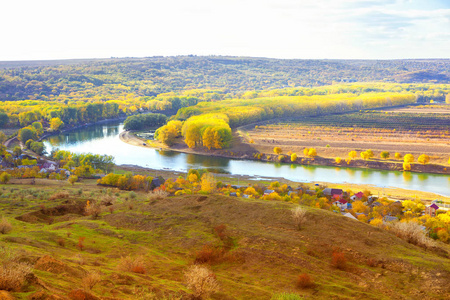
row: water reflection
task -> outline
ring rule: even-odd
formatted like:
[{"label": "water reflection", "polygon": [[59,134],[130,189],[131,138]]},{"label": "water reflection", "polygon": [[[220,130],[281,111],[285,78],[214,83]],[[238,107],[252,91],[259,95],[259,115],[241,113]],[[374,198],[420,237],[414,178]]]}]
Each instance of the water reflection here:
[{"label": "water reflection", "polygon": [[403,171],[403,180],[406,182],[411,182],[412,180],[412,174],[409,172],[405,171],[404,173]]},{"label": "water reflection", "polygon": [[275,163],[257,161],[239,160],[174,152],[133,146],[120,141],[118,134],[124,129],[120,123],[93,126],[61,135],[51,137],[44,141],[49,153],[54,147],[78,153],[89,152],[99,154],[114,155],[116,164],[130,164],[157,169],[168,169],[178,171],[186,171],[191,168],[204,168],[214,172],[267,177],[283,177],[290,180],[299,182],[310,181],[319,181],[339,183],[348,182],[359,184],[371,184],[381,186],[389,186],[435,192],[446,195],[450,195],[450,175],[421,174],[406,172],[371,170],[367,169],[341,168],[323,166],[299,165]]}]

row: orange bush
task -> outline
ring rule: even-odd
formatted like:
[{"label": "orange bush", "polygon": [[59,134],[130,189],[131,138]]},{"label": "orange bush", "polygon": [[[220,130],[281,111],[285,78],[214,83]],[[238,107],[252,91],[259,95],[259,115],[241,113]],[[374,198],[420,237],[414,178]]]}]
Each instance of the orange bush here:
[{"label": "orange bush", "polygon": [[137,266],[133,266],[131,270],[131,272],[137,273],[140,274],[145,274],[146,272],[145,268],[141,265],[135,265]]},{"label": "orange bush", "polygon": [[305,274],[300,274],[298,277],[296,284],[298,288],[302,288],[302,289],[306,288],[310,288],[314,286],[314,283],[312,279],[308,274],[304,273]]},{"label": "orange bush", "polygon": [[220,262],[223,258],[224,254],[224,250],[220,248],[211,246],[209,245],[204,245],[200,250],[196,252],[196,256],[194,262],[194,264],[214,264]]},{"label": "orange bush", "polygon": [[332,258],[331,265],[336,268],[342,270],[343,270],[346,268],[347,264],[347,260],[345,257],[344,253],[340,252],[333,252],[332,254]]}]

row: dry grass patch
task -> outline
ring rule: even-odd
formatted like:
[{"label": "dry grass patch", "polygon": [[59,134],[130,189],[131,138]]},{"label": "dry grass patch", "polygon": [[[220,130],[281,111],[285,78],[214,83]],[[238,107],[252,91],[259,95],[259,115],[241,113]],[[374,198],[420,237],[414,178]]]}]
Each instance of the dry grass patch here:
[{"label": "dry grass patch", "polygon": [[414,222],[395,222],[388,225],[388,229],[392,232],[398,237],[405,240],[409,243],[425,248],[435,246],[432,240],[426,237],[425,233],[421,226]]},{"label": "dry grass patch", "polygon": [[85,289],[92,290],[92,289],[95,285],[101,281],[101,275],[97,272],[93,271],[95,272],[90,272],[85,275],[82,279],[82,285]]},{"label": "dry grass patch", "polygon": [[69,192],[65,191],[59,191],[61,192],[57,192],[53,194],[49,197],[49,200],[52,201],[58,199],[62,199],[69,198]]}]

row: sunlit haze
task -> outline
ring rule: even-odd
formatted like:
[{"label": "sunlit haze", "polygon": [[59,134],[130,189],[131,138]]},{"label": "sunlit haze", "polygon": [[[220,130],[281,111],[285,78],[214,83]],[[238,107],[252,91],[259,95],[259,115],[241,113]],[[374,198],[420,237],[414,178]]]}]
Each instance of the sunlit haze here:
[{"label": "sunlit haze", "polygon": [[26,60],[49,59],[163,56],[182,55],[226,55],[283,58],[328,59],[340,58],[371,59],[420,58],[449,58],[450,48],[450,1],[446,0],[235,0],[185,0],[145,1],[132,0],[124,1],[82,0],[72,1],[50,0],[24,0],[20,1],[3,1],[0,7],[0,25],[2,29],[0,53],[0,60]]}]

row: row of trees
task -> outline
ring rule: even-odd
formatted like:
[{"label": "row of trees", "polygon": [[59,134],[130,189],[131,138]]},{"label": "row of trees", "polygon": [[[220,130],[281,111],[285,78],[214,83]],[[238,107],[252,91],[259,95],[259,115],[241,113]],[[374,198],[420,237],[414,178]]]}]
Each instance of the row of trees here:
[{"label": "row of trees", "polygon": [[[175,118],[179,120],[186,120],[183,126],[182,131],[186,144],[192,148],[200,145],[218,149],[226,147],[231,140],[231,132],[229,128],[248,124],[259,121],[282,117],[311,116],[355,110],[414,103],[416,99],[413,94],[398,94],[374,93],[360,95],[346,94],[319,96],[287,96],[267,98],[225,100],[220,102],[200,103],[193,107],[183,108],[179,110]],[[221,141],[216,144],[217,140]]]},{"label": "row of trees", "polygon": [[124,129],[127,130],[141,130],[150,128],[154,127],[158,127],[164,125],[166,122],[167,118],[165,115],[157,113],[150,113],[146,114],[140,114],[127,117],[127,118],[124,122]]},{"label": "row of trees", "polygon": [[51,156],[54,160],[58,161],[60,167],[70,170],[70,169],[79,168],[79,173],[75,175],[86,177],[90,177],[84,175],[88,174],[92,174],[97,169],[102,171],[106,173],[111,171],[114,166],[114,157],[109,155],[103,155],[87,153],[83,153],[79,154],[68,151],[62,150],[56,150],[51,152]]}]

